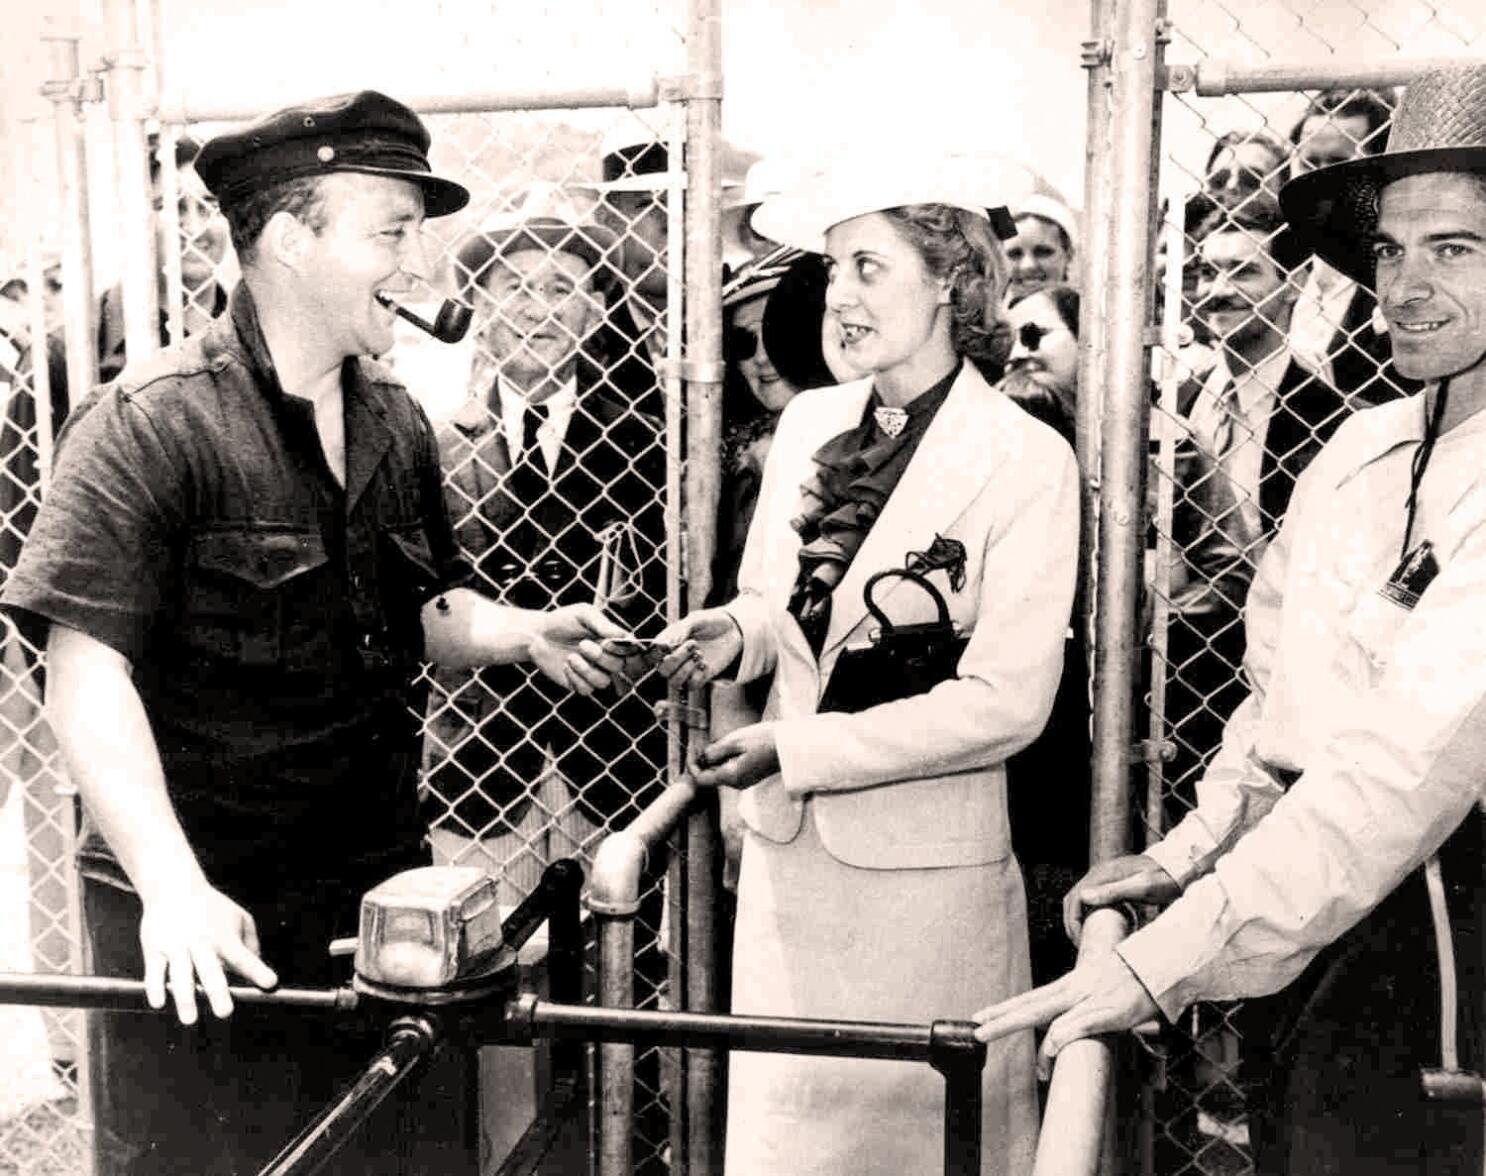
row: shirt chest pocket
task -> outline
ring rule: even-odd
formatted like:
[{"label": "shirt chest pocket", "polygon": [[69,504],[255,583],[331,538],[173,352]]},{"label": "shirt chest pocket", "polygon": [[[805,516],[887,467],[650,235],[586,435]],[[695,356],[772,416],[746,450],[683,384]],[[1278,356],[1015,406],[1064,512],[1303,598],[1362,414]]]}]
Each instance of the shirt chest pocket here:
[{"label": "shirt chest pocket", "polygon": [[1352,663],[1350,677],[1367,687],[1373,685],[1386,669],[1400,632],[1409,614],[1409,610],[1375,592],[1367,592],[1361,596],[1345,623],[1344,653]]},{"label": "shirt chest pocket", "polygon": [[205,531],[193,538],[186,571],[184,620],[180,638],[198,655],[235,660],[250,667],[308,662],[330,642],[328,556],[318,531],[278,529],[225,529]]}]

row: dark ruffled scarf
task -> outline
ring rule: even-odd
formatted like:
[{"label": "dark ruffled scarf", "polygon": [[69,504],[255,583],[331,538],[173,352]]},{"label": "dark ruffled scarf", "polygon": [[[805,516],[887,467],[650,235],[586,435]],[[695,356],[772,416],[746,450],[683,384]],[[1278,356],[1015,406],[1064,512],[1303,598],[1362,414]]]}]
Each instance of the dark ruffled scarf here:
[{"label": "dark ruffled scarf", "polygon": [[902,408],[907,418],[895,435],[880,426],[878,409],[885,407],[874,387],[860,423],[826,442],[812,457],[818,469],[802,487],[804,510],[791,524],[800,535],[799,572],[788,604],[814,653],[819,657],[830,621],[832,593],[843,577],[900,479],[963,366],[961,360],[948,375]]}]

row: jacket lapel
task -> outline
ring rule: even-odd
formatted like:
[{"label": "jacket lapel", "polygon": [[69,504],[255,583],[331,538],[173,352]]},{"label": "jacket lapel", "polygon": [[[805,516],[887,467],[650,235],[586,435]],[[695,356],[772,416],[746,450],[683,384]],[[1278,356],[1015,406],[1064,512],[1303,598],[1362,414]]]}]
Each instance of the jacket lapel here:
[{"label": "jacket lapel", "polygon": [[[936,533],[943,533],[963,512],[1000,463],[998,459],[998,431],[994,428],[995,394],[967,360],[885,507],[833,594],[831,618],[821,657],[842,642],[867,613],[862,590],[869,576],[888,567],[902,567],[908,552],[926,549]],[[902,581],[896,580],[877,589],[877,600],[885,600]]]}]

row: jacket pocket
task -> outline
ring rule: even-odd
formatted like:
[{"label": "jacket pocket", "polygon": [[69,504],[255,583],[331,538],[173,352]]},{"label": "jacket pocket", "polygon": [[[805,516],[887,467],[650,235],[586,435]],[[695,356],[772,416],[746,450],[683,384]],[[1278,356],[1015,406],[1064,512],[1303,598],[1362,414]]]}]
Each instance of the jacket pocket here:
[{"label": "jacket pocket", "polygon": [[324,640],[327,635],[315,602],[328,558],[318,530],[242,529],[205,530],[194,537],[188,557],[185,579],[184,623],[180,637],[193,652],[215,658],[229,658],[250,666],[270,665],[296,658],[297,647],[309,639]]}]

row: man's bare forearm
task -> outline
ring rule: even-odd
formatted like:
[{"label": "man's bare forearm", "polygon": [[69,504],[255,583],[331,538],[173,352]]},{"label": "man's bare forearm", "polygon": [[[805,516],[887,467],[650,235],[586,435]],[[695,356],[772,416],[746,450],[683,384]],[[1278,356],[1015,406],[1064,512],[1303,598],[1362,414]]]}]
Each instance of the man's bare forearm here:
[{"label": "man's bare forearm", "polygon": [[204,881],[202,871],[169,800],[158,749],[127,661],[121,654],[91,637],[63,626],[53,626],[48,643],[47,712],[71,777],[76,784],[90,814],[144,900]]},{"label": "man's bare forearm", "polygon": [[530,659],[532,642],[541,625],[541,613],[501,604],[470,589],[457,587],[425,605],[422,611],[426,656],[433,662],[451,668],[460,668],[525,661]]}]

